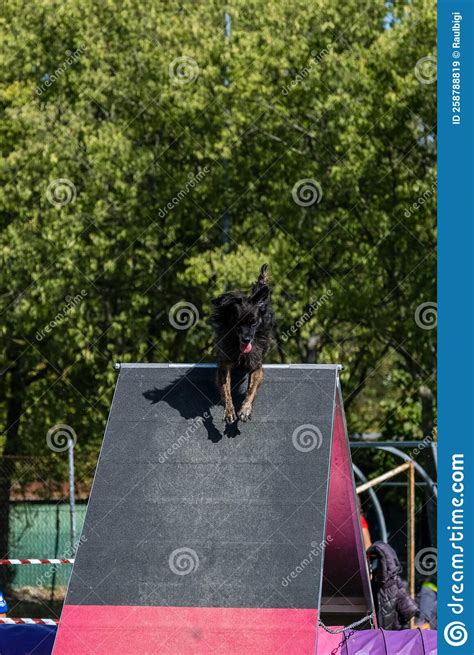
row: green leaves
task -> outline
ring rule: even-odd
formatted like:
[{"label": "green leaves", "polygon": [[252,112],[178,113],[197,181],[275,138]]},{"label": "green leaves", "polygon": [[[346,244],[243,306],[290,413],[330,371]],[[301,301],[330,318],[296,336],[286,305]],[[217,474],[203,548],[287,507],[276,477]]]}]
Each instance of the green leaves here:
[{"label": "green leaves", "polygon": [[[344,382],[349,404],[350,427],[395,431],[412,437],[418,410],[393,422],[394,409],[422,384],[434,385],[433,333],[416,327],[413,314],[420,303],[434,300],[435,193],[431,191],[435,178],[434,85],[420,84],[413,71],[418,59],[435,51],[434,3],[407,4],[390,29],[384,29],[384,4],[368,7],[352,0],[337,7],[330,1],[265,4],[236,0],[228,8],[233,23],[230,38],[224,38],[224,17],[221,2],[176,5],[165,2],[40,2],[34,15],[16,0],[3,9],[5,38],[0,50],[3,113],[0,125],[0,258],[0,304],[4,322],[1,337],[2,357],[6,363],[1,410],[6,413],[12,400],[10,368],[17,361],[23,382],[19,440],[24,451],[36,451],[51,423],[65,422],[76,428],[79,452],[95,453],[100,441],[113,381],[113,361],[212,361],[212,335],[208,320],[210,299],[228,287],[249,287],[263,261],[270,262],[279,327],[290,328],[329,288],[332,293],[291,337],[272,351],[272,361],[339,361],[345,365]],[[169,323],[169,308],[182,299],[197,306],[201,318],[192,330],[179,332]],[[319,201],[305,205],[294,202],[293,187],[303,179],[314,180],[323,192]],[[66,299],[84,289],[87,295],[40,340],[35,336],[60,313]],[[386,371],[402,371],[410,380],[385,386]],[[44,365],[43,378],[28,382],[28,374]]]}]

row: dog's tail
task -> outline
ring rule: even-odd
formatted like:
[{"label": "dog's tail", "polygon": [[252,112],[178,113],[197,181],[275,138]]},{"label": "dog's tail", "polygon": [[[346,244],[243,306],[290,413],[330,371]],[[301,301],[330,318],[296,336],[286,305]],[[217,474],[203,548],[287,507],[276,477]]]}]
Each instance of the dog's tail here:
[{"label": "dog's tail", "polygon": [[269,280],[269,266],[265,262],[261,267],[257,280],[252,287],[251,291],[251,295],[253,295],[263,287],[268,286]]}]

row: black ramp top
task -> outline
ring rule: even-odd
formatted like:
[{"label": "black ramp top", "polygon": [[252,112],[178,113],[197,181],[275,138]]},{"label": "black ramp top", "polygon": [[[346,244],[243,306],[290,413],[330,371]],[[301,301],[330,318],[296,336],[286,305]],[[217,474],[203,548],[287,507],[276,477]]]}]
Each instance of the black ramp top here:
[{"label": "black ramp top", "polygon": [[[251,422],[224,429],[213,367],[178,367],[166,365],[125,365],[120,370],[76,561],[65,604],[203,607],[318,608],[321,579],[321,545],[323,541],[331,441],[337,374],[337,366],[265,367],[265,379],[257,397]],[[233,381],[236,406],[240,403],[239,380]]]}]

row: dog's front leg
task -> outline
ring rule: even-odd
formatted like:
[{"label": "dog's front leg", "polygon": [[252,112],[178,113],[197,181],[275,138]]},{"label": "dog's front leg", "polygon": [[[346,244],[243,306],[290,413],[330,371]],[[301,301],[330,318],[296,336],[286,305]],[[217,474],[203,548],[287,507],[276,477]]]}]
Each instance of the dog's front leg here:
[{"label": "dog's front leg", "polygon": [[228,423],[236,422],[237,418],[233,404],[231,392],[231,366],[227,364],[220,364],[218,371],[218,385],[221,398],[224,405],[224,420]]},{"label": "dog's front leg", "polygon": [[241,421],[245,422],[251,418],[253,403],[258,390],[263,380],[263,368],[259,368],[249,373],[249,381],[247,393],[238,416]]}]

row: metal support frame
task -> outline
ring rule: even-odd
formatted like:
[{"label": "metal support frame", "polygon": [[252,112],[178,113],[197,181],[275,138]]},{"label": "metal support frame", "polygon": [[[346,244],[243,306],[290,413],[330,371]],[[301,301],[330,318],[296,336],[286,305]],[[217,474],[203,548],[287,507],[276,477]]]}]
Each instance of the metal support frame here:
[{"label": "metal support frame", "polygon": [[411,463],[407,462],[401,465],[382,474],[370,480],[356,488],[358,494],[363,492],[382,482],[395,476],[408,469],[411,465]]},{"label": "metal support frame", "polygon": [[74,459],[74,447],[75,445],[73,437],[69,435],[68,442],[68,454],[69,476],[69,493],[70,515],[70,531],[71,547],[73,552],[75,551],[76,541],[76,523],[75,500],[75,482]]},{"label": "metal support frame", "polygon": [[394,477],[407,470],[409,475],[408,494],[408,503],[407,507],[408,519],[408,578],[409,592],[413,598],[415,595],[415,462],[411,459],[403,464],[380,475],[364,483],[356,488],[357,494],[372,490],[374,486],[386,480]]},{"label": "metal support frame", "polygon": [[[422,441],[412,440],[394,440],[382,441],[378,440],[364,441],[354,440],[350,441],[351,448],[364,448],[397,447],[401,449],[417,449],[423,450],[427,448],[427,441],[426,439]],[[430,441],[431,446],[436,448],[438,442]]]},{"label": "metal support frame", "polygon": [[412,597],[415,598],[415,470],[413,461],[409,463],[409,476],[408,499],[408,569],[409,591]]},{"label": "metal support frame", "polygon": [[[401,447],[425,449],[427,448],[426,441],[414,441],[400,442],[396,441],[382,442],[350,442],[351,449],[362,448],[374,448],[384,450],[402,459],[406,462],[412,461],[415,468],[422,478],[427,482],[437,500],[437,485],[434,481],[428,474],[425,469],[408,454],[399,449]],[[391,444],[397,444],[397,447]]]}]

